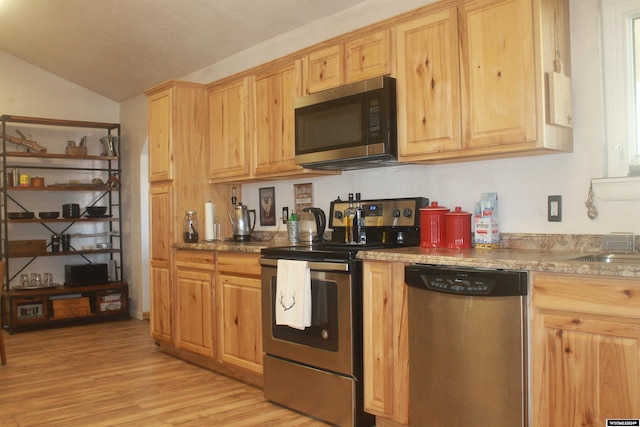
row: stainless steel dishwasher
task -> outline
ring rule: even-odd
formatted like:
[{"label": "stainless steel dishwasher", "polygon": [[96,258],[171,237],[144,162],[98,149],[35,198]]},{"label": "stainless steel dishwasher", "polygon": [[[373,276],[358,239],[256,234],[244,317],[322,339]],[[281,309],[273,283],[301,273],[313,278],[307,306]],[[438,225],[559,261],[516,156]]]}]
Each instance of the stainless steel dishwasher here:
[{"label": "stainless steel dishwasher", "polygon": [[470,427],[511,427],[528,425],[527,384],[527,273],[522,271],[468,268],[414,264],[405,267],[405,281],[408,287],[410,403],[410,425],[414,427],[447,427],[456,425]]}]

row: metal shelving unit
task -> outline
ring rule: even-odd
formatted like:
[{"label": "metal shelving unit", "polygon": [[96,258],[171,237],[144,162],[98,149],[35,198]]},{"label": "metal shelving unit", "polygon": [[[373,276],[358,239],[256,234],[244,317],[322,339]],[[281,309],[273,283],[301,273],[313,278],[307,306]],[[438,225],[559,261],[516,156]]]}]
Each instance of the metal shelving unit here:
[{"label": "metal shelving unit", "polygon": [[[12,331],[15,327],[14,320],[21,318],[15,308],[14,297],[23,299],[37,293],[47,307],[42,310],[47,314],[40,319],[42,324],[56,323],[51,301],[43,296],[50,295],[52,300],[66,294],[67,287],[62,285],[48,289],[24,290],[18,287],[19,276],[38,259],[44,257],[70,257],[77,263],[107,262],[115,266],[115,280],[110,280],[114,288],[122,291],[123,268],[122,264],[123,254],[121,230],[122,206],[120,202],[119,184],[121,180],[120,154],[120,125],[116,123],[88,122],[4,115],[0,119],[2,126],[1,180],[0,235],[0,258],[6,265],[2,288],[3,308],[2,325]],[[59,137],[66,132],[76,135],[85,131],[93,134],[101,132],[115,142],[110,153],[104,151],[100,154],[77,154],[77,150],[68,152],[64,141],[36,142],[47,151],[39,151],[21,144],[13,132],[17,132],[24,141],[24,129],[44,135],[53,134]],[[85,200],[87,206],[101,205],[107,207],[107,214],[103,217],[86,217],[83,208],[78,218],[41,218],[34,214],[34,218],[22,219],[9,218],[9,211],[32,212],[38,208],[39,200],[44,200],[46,194],[74,200],[74,197]],[[72,247],[66,251],[52,252],[49,236],[53,234],[73,233],[75,227],[85,230],[93,228],[102,231],[94,236],[89,233],[77,233],[82,238],[99,236],[110,243],[110,248],[104,249]],[[22,173],[39,173],[57,176],[69,176],[93,174],[100,176],[101,181],[88,183],[71,181],[37,187],[20,185],[14,181],[12,186],[8,185],[8,173],[16,168]],[[45,249],[29,253],[10,253],[9,241],[18,240],[22,230],[36,231],[29,226],[42,227],[42,238],[46,243]],[[81,294],[95,300],[91,288],[87,286],[78,292],[78,287],[68,287],[69,295]],[[99,318],[108,318],[109,312],[97,317],[93,304],[90,316],[78,316],[64,321],[76,320],[88,317]],[[29,326],[38,325],[38,320],[29,319]],[[126,309],[126,302],[118,314]]]}]

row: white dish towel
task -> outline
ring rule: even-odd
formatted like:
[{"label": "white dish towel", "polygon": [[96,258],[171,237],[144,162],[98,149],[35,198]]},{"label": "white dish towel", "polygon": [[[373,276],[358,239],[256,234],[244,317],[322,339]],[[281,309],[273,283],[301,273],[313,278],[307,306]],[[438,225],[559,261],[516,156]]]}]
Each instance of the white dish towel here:
[{"label": "white dish towel", "polygon": [[310,273],[308,262],[296,260],[285,260],[279,259],[277,267],[277,280],[275,304],[276,325],[284,325],[301,330],[311,326],[311,284]]}]

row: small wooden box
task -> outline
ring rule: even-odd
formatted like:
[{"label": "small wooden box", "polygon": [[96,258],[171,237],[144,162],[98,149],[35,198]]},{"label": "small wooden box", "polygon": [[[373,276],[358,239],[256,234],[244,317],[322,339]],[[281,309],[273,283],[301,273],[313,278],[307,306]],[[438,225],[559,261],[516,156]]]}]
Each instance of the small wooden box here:
[{"label": "small wooden box", "polygon": [[89,297],[80,297],[78,298],[71,298],[55,300],[52,301],[53,305],[53,319],[69,318],[87,316],[91,314]]},{"label": "small wooden box", "polygon": [[66,147],[65,148],[65,153],[66,155],[75,156],[86,156],[87,154],[87,147],[85,146],[68,146]]},{"label": "small wooden box", "polygon": [[43,253],[46,251],[46,240],[10,240],[8,243],[8,255],[14,257],[35,255]]}]

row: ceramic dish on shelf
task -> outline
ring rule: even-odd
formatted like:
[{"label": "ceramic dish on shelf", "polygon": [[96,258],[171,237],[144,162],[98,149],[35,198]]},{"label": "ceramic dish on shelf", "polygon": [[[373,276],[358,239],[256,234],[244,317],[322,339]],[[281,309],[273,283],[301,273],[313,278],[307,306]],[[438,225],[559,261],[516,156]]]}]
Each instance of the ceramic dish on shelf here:
[{"label": "ceramic dish on shelf", "polygon": [[8,212],[7,214],[7,218],[10,219],[31,219],[35,218],[34,213],[32,212]]},{"label": "ceramic dish on shelf", "polygon": [[39,214],[38,214],[41,219],[55,219],[59,217],[59,212],[55,211],[46,211],[44,212],[39,212]]},{"label": "ceramic dish on shelf", "polygon": [[91,217],[98,217],[103,216],[106,214],[107,208],[106,206],[87,206],[86,209],[87,214]]}]

